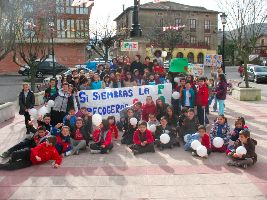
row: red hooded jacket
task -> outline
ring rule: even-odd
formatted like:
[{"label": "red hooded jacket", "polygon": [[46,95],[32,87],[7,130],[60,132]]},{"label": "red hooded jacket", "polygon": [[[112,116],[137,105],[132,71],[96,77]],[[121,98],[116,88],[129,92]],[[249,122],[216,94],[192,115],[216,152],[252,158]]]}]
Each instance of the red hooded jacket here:
[{"label": "red hooded jacket", "polygon": [[142,133],[138,130],[137,129],[134,133],[133,140],[134,144],[139,145],[141,145],[142,140],[141,142],[140,138],[140,134],[143,134],[143,137],[147,139],[145,140],[149,143],[147,144],[152,143],[154,142],[154,138],[151,132],[152,131],[146,130],[146,132],[144,133]]},{"label": "red hooded jacket", "polygon": [[149,119],[149,114],[155,114],[156,112],[156,106],[154,102],[150,103],[152,104],[145,104],[142,108],[142,119],[146,121],[150,120]]},{"label": "red hooded jacket", "polygon": [[110,130],[112,133],[113,134],[114,134],[115,139],[118,139],[118,129],[116,125],[112,124],[111,126],[110,124]]},{"label": "red hooded jacket", "polygon": [[201,139],[201,144],[207,148],[207,149],[211,149],[211,145],[210,138],[208,134],[204,134],[204,135]]},{"label": "red hooded jacket", "polygon": [[105,147],[109,146],[112,142],[112,131],[110,130],[107,132],[103,139],[99,138],[101,137],[101,130],[97,129],[99,130],[95,130],[93,133],[93,140],[95,143],[99,143],[100,141],[101,145],[105,145]]},{"label": "red hooded jacket", "polygon": [[[33,165],[34,164],[41,164],[46,162],[50,160],[54,160],[56,164],[60,165],[62,161],[62,159],[58,153],[55,147],[50,145],[48,145],[48,147],[46,142],[40,144],[34,148],[31,149],[31,152],[30,159]],[[35,156],[37,156],[41,158],[41,161],[37,161]]]},{"label": "red hooded jacket", "polygon": [[208,100],[209,96],[208,87],[206,85],[205,83],[203,86],[200,86],[200,84],[197,90],[196,98],[196,102],[197,106],[208,106]]}]

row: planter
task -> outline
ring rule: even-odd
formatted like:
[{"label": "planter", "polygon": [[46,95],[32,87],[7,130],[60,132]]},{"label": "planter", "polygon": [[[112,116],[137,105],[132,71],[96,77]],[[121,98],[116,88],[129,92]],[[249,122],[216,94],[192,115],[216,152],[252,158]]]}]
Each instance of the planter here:
[{"label": "planter", "polygon": [[7,103],[0,105],[0,123],[1,123],[5,121],[15,117],[16,110],[16,106],[15,104],[11,102],[7,102]]},{"label": "planter", "polygon": [[261,89],[255,88],[246,88],[234,87],[232,91],[232,97],[235,99],[242,101],[260,101],[261,99]]},{"label": "planter", "polygon": [[44,98],[43,100],[44,94],[45,93],[43,90],[42,92],[34,93],[35,99],[35,105],[38,106],[45,104],[44,103]]}]

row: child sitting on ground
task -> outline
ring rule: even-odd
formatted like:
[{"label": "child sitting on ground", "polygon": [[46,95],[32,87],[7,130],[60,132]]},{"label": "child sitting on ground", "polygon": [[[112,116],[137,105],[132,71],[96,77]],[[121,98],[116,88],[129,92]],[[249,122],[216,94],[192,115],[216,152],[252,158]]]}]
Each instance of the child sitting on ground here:
[{"label": "child sitting on ground", "polygon": [[[29,138],[25,138],[24,140],[10,148],[6,151],[0,155],[0,157],[5,158],[6,158],[10,157],[13,152],[18,151],[23,149],[28,148],[28,149],[36,147],[39,144],[45,141],[47,136],[50,134],[46,129],[44,126],[39,126],[41,127],[38,127],[37,131],[34,135],[33,137]],[[29,122],[30,124],[32,123],[30,122]]]},{"label": "child sitting on ground", "polygon": [[55,135],[57,139],[57,142],[55,146],[59,154],[63,156],[64,157],[71,155],[71,150],[70,133],[70,128],[68,126],[64,126],[60,129],[62,130],[58,129],[55,132],[54,130],[53,135]]},{"label": "child sitting on ground", "polygon": [[108,120],[103,120],[101,124],[99,125],[98,129],[93,132],[93,139],[94,143],[90,144],[90,147],[91,153],[99,153],[103,154],[107,153],[113,148],[112,137],[112,131],[113,131],[110,127],[110,125]]},{"label": "child sitting on ground", "polygon": [[156,118],[155,114],[149,114],[149,120],[147,124],[149,128],[152,124],[153,125],[158,126],[160,124],[158,120]]},{"label": "child sitting on ground", "polygon": [[129,145],[133,144],[133,136],[137,126],[135,125],[131,125],[130,120],[130,119],[134,117],[134,113],[133,109],[129,108],[127,111],[127,116],[125,120],[124,126],[123,127],[123,131],[124,133],[122,137],[121,143],[124,144]]},{"label": "child sitting on ground", "polygon": [[85,150],[86,148],[86,146],[89,142],[89,135],[86,131],[83,125],[83,121],[82,118],[78,117],[76,121],[75,127],[71,127],[71,135],[70,133],[71,138],[70,139],[72,147],[71,154],[71,155],[75,154],[78,155],[80,150],[83,149]]},{"label": "child sitting on ground", "polygon": [[75,124],[77,117],[75,115],[75,110],[74,108],[70,108],[69,113],[68,111],[68,115],[66,115],[63,119],[63,124],[66,125],[68,124],[68,126],[73,127],[75,126]]},{"label": "child sitting on ground", "polygon": [[[88,133],[89,137],[92,133],[92,113],[89,112],[86,107],[82,107],[81,110],[82,115],[81,117],[83,120],[84,130],[85,128],[86,133]],[[88,138],[91,139],[91,137]]]},{"label": "child sitting on ground", "polygon": [[183,140],[184,136],[188,134],[193,134],[197,132],[199,124],[198,118],[195,115],[194,109],[190,108],[188,111],[187,116],[184,121],[181,127],[180,128],[180,135],[179,135],[182,140]]},{"label": "child sitting on ground", "polygon": [[138,125],[138,129],[134,132],[134,139],[133,137],[134,144],[130,146],[130,148],[134,154],[135,155],[147,152],[155,152],[154,145],[154,139],[152,133],[147,128],[147,122],[143,121],[140,121]]},{"label": "child sitting on ground", "polygon": [[239,137],[239,135],[240,131],[244,130],[245,126],[245,121],[243,117],[238,117],[235,122],[235,127],[231,134],[231,138],[229,138],[233,141],[236,141]]},{"label": "child sitting on ground", "polygon": [[224,141],[223,147],[217,148],[212,144],[212,151],[215,152],[226,152],[229,142],[229,140],[231,136],[230,132],[230,128],[227,122],[227,118],[223,115],[219,115],[217,118],[217,120],[214,125],[214,126],[211,130],[210,134],[212,142],[215,137],[221,137]]},{"label": "child sitting on ground", "polygon": [[13,152],[10,159],[7,163],[1,164],[0,165],[0,170],[14,170],[28,167],[32,165],[41,164],[42,164],[50,160],[54,160],[53,167],[58,168],[62,161],[62,159],[59,155],[55,147],[56,143],[56,139],[57,140],[55,136],[48,136],[46,141],[31,149],[28,148]]},{"label": "child sitting on ground", "polygon": [[205,146],[207,149],[208,156],[211,152],[211,145],[210,138],[208,133],[206,133],[206,129],[205,126],[201,125],[198,128],[198,132],[192,135],[193,136],[188,136],[187,141],[187,142],[184,146],[185,151],[187,151],[192,150],[192,154],[193,156],[197,156],[197,154],[195,150],[191,149],[191,143],[195,140],[199,140],[203,146]]},{"label": "child sitting on ground", "polygon": [[118,129],[116,125],[116,121],[114,116],[109,116],[107,119],[109,124],[109,128],[112,133],[112,135],[114,135],[115,140],[118,140]]},{"label": "child sitting on ground", "polygon": [[[168,125],[167,117],[163,116],[162,118],[161,116],[160,124],[157,128],[155,134],[155,143],[160,150],[163,150],[165,148],[173,148],[173,146],[178,144],[178,142],[175,131],[172,127]],[[163,144],[160,140],[160,136],[163,134],[168,134],[170,138],[170,140],[167,144]]]},{"label": "child sitting on ground", "polygon": [[235,143],[235,150],[240,146],[243,146],[247,151],[247,153],[243,155],[239,155],[234,151],[227,154],[230,159],[227,163],[229,166],[233,166],[242,167],[245,169],[249,166],[255,164],[257,161],[257,155],[255,151],[255,146],[257,145],[257,141],[251,138],[250,135],[250,131],[247,129],[243,130],[241,130],[239,134],[239,138]]}]

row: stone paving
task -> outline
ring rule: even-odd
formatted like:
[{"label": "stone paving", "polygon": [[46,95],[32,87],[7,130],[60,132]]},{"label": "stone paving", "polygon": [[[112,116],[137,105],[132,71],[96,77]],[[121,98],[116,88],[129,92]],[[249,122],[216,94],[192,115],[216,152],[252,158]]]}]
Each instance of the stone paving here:
[{"label": "stone paving", "polygon": [[[222,199],[233,200],[250,200],[248,199],[260,200],[267,199],[267,137],[266,133],[267,125],[267,111],[266,106],[267,100],[265,96],[261,102],[240,102],[228,97],[226,104],[226,115],[231,125],[233,125],[234,119],[238,116],[244,116],[250,129],[252,130],[252,135],[258,142],[256,150],[258,154],[258,163],[254,166],[245,170],[238,168],[229,167],[225,165],[226,159],[225,154],[213,153],[206,159],[192,157],[189,153],[184,151],[181,147],[170,150],[158,151],[154,154],[145,154],[134,157],[129,149],[118,142],[114,142],[115,146],[112,152],[107,155],[91,155],[88,151],[82,152],[79,156],[65,157],[62,166],[58,169],[53,169],[50,163],[40,166],[35,166],[25,169],[10,172],[0,171],[0,199],[109,199],[134,200],[159,199],[163,200],[192,199],[206,199],[217,200]],[[25,132],[23,118],[17,115],[14,119],[0,124],[0,132],[1,136],[0,145],[0,151],[2,152],[17,142],[25,137]],[[216,117],[213,113],[210,116],[211,121]]]}]

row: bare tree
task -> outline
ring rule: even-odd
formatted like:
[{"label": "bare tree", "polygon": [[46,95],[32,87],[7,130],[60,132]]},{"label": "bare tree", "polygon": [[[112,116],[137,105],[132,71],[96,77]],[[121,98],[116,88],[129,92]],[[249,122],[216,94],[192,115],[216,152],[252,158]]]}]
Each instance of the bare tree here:
[{"label": "bare tree", "polygon": [[257,41],[259,37],[262,33],[263,26],[266,21],[267,17],[267,0],[219,0],[219,5],[222,11],[224,11],[227,16],[227,25],[229,29],[229,36],[234,43],[238,51],[240,56],[244,63],[245,81],[247,89],[249,86],[247,70],[247,65],[249,61],[249,56],[254,52]]},{"label": "bare tree", "polygon": [[18,17],[17,6],[18,1],[12,0],[14,1],[6,0],[1,0],[0,3],[0,60],[4,59],[6,55],[12,51],[14,47],[15,41],[14,24],[15,26]]}]

